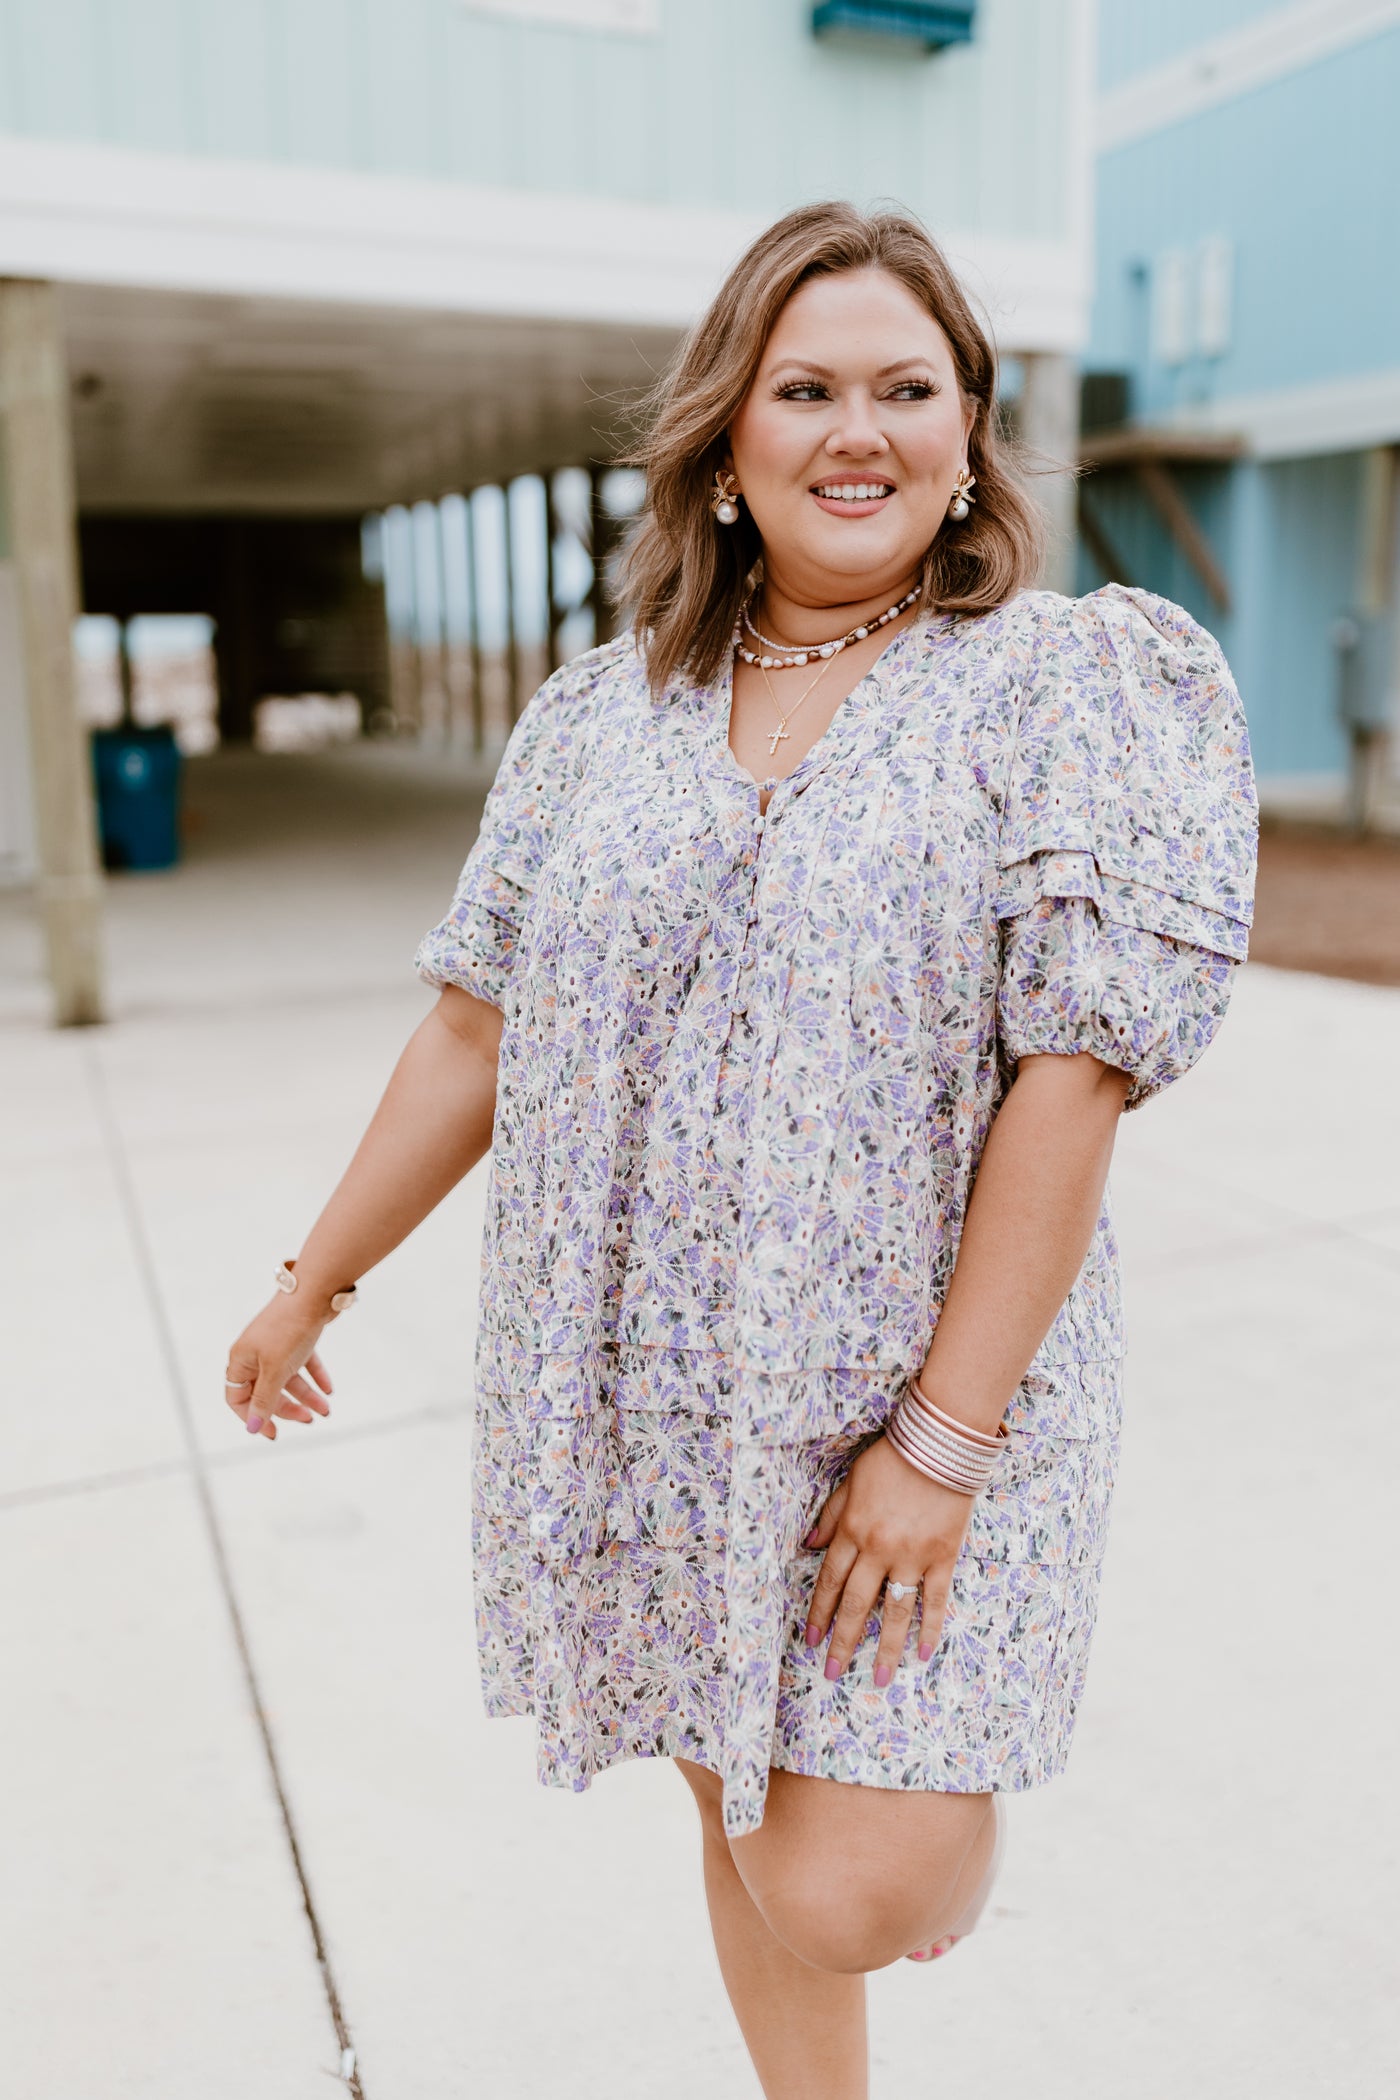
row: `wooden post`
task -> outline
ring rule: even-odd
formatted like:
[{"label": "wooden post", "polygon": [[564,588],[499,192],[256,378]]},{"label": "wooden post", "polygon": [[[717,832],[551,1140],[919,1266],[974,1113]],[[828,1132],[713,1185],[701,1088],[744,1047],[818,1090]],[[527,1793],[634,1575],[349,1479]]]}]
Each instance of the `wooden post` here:
[{"label": "wooden post", "polygon": [[608,468],[594,461],[589,467],[590,493],[590,548],[593,570],[589,601],[594,617],[594,645],[611,639],[615,631],[615,612],[607,586],[607,567],[614,540],[613,524],[602,498],[602,483]]},{"label": "wooden post", "polygon": [[1031,454],[1032,490],[1046,516],[1049,529],[1043,587],[1070,594],[1074,591],[1076,506],[1075,477],[1079,435],[1079,375],[1073,360],[1064,354],[1043,352],[1026,355],[1019,418],[1020,436]]},{"label": "wooden post", "polygon": [[56,290],[46,281],[0,279],[0,434],[7,484],[9,529],[19,601],[37,843],[37,895],[45,935],[56,1022],[62,1026],[96,1023],[103,1018],[101,939],[102,887],[90,753],[78,716],[72,635],[79,608],[75,494],[70,442],[68,385]]},{"label": "wooden post", "polygon": [[258,651],[255,633],[254,522],[242,517],[230,517],[223,525],[214,647],[218,679],[218,724],[223,743],[249,743],[253,738],[255,702],[261,697],[258,688]]},{"label": "wooden post", "polygon": [[118,662],[121,702],[121,723],[124,728],[131,728],[135,722],[134,699],[134,674],[130,643],[130,620],[123,616],[117,621],[118,643]]},{"label": "wooden post", "polygon": [[503,507],[503,546],[508,717],[512,728],[519,719],[522,703],[519,645],[516,619],[513,541],[513,523],[511,513],[511,484],[505,481],[502,485]]},{"label": "wooden post", "polygon": [[460,745],[463,714],[459,654],[453,646],[448,600],[449,568],[443,498],[435,503],[435,548],[439,605],[439,620],[444,701],[444,735],[449,749]]},{"label": "wooden post", "polygon": [[468,592],[468,640],[471,674],[471,750],[479,756],[485,747],[485,712],[477,566],[474,490],[466,491],[465,526],[465,546]]},{"label": "wooden post", "polygon": [[561,617],[557,601],[555,543],[558,521],[554,490],[554,470],[548,470],[542,475],[545,510],[545,549],[547,629],[545,672],[549,676],[561,663],[560,637]]}]

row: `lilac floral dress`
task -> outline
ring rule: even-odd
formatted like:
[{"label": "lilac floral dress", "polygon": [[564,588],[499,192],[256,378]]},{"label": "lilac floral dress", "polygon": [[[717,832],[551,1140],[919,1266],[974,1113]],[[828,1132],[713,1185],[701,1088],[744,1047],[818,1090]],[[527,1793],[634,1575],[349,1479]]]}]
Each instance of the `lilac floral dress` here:
[{"label": "lilac floral dress", "polygon": [[1189,1068],[1218,1028],[1250,923],[1256,811],[1245,724],[1218,645],[1174,604],[1115,586],[1081,600],[1030,592],[988,616],[931,616],[898,635],[759,814],[759,791],[728,748],[730,675],[652,695],[630,635],[586,654],[545,683],[514,730],[448,915],[422,942],[420,974],[494,1002],[504,1012],[477,1339],[473,1527],[479,1643],[488,1710],[537,1717],[540,1776],[575,1788],[630,1755],[683,1755],[721,1775],[731,1835],[760,1824],[770,1766],[888,1789],[1017,1791],[1063,1766],[1085,1675],[1115,1468],[1122,1346],[1117,1253],[1107,1204],[1082,1271],[1007,1413],[1011,1436],[994,1487],[975,1503],[938,1652],[922,1665],[912,1645],[888,1689],[873,1685],[875,1625],[837,1683],[801,1637],[819,1558],[800,1543],[831,1487],[880,1425],[931,1343],[982,1146],[1022,1054],[1088,1052],[1132,1074],[1135,1107]]}]

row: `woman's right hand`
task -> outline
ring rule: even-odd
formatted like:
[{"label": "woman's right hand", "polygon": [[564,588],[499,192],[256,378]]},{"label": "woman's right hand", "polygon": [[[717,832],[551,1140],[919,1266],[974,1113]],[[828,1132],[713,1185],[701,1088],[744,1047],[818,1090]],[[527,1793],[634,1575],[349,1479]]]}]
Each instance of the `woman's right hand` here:
[{"label": "woman's right hand", "polygon": [[328,1416],[331,1380],[315,1348],[327,1320],[296,1308],[293,1295],[279,1293],[248,1325],[229,1350],[225,1375],[227,1404],[250,1432],[276,1440],[275,1417],[309,1424],[317,1415]]}]

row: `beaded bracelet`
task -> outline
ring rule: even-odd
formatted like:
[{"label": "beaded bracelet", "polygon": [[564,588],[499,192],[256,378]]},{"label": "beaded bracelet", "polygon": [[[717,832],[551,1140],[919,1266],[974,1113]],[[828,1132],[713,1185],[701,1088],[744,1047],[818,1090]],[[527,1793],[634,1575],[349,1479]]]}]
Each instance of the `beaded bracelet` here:
[{"label": "beaded bracelet", "polygon": [[886,1435],[900,1455],[921,1473],[958,1493],[973,1496],[984,1490],[994,1475],[997,1458],[1008,1433],[1004,1422],[992,1436],[950,1418],[927,1397],[915,1376],[887,1422]]}]

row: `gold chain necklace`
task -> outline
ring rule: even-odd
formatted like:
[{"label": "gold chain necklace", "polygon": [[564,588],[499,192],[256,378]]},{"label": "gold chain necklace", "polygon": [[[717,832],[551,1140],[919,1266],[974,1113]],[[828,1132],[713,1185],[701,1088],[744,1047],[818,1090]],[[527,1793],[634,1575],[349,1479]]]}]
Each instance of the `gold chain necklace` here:
[{"label": "gold chain necklace", "polygon": [[779,741],[788,739],[787,723],[825,675],[835,657],[828,657],[822,664],[818,672],[785,714],[780,706],[766,667],[760,662],[758,666],[779,718],[779,727],[768,734],[770,746],[770,757],[776,754],[777,745]]}]

